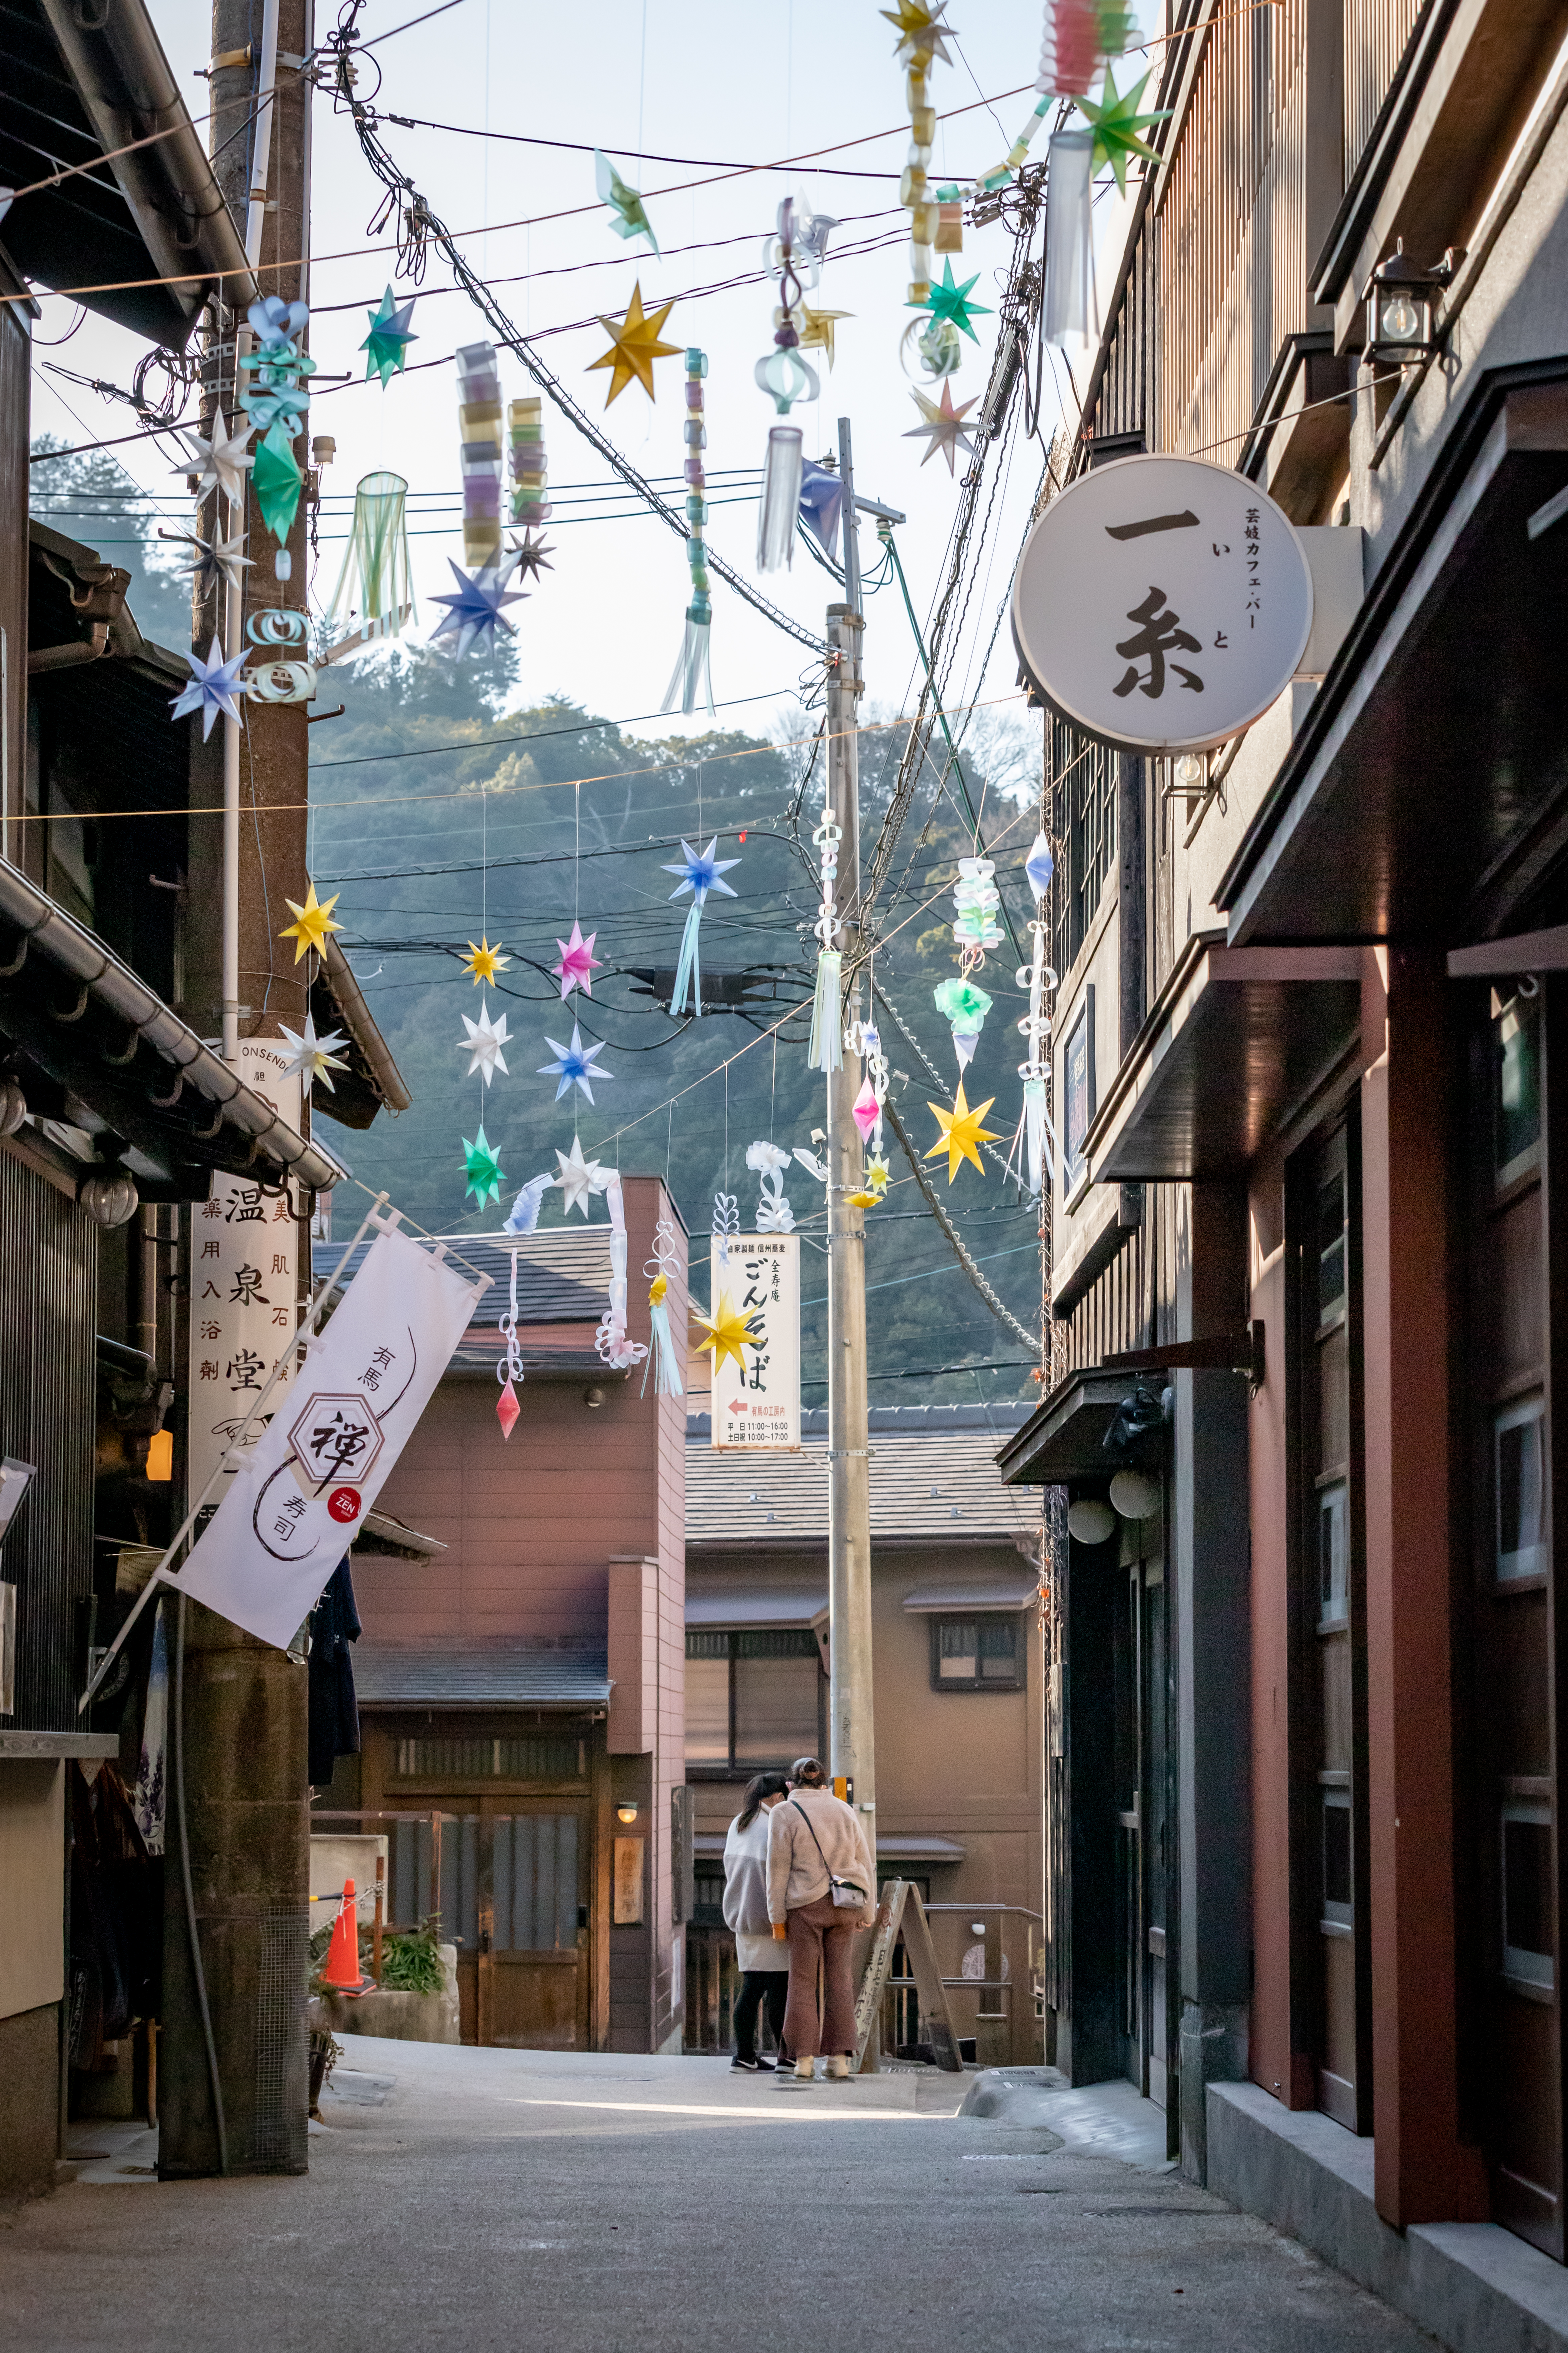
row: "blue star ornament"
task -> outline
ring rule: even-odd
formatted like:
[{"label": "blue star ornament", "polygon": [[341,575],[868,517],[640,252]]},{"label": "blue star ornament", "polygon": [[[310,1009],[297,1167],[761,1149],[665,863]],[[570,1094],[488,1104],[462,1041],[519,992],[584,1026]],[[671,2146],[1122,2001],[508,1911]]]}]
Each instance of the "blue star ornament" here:
[{"label": "blue star ornament", "polygon": [[816,539],[830,557],[837,560],[843,495],[842,480],[835,470],[809,463],[804,468],[799,500],[800,519],[805,527]]},{"label": "blue star ornament", "polygon": [[193,678],[172,704],[172,719],[178,719],[199,710],[202,713],[204,741],[209,738],[214,721],[220,712],[238,722],[242,716],[236,695],[244,691],[239,683],[239,674],[248,654],[246,648],[226,662],[218,638],[213,637],[206,662],[194,651],[185,656],[193,672]]},{"label": "blue star ornament", "polygon": [[1054,871],[1054,859],[1043,828],[1037,835],[1025,863],[1025,872],[1037,902],[1042,900],[1050,884]]},{"label": "blue star ornament", "polygon": [[714,856],[717,839],[715,835],[703,853],[698,851],[681,839],[682,862],[666,864],[663,869],[682,878],[669,896],[673,900],[692,890],[696,907],[700,907],[711,890],[731,897],[739,894],[721,877],[741,861],[737,859],[717,860]]},{"label": "blue star ornament", "polygon": [[507,587],[514,565],[484,568],[469,575],[448,559],[458,587],[455,595],[437,596],[432,601],[450,608],[430,640],[434,645],[449,637],[455,638],[454,659],[461,660],[476,639],[481,638],[492,646],[498,627],[515,636],[513,626],[503,617],[502,607],[522,600],[521,592],[509,592]]},{"label": "blue star ornament", "polygon": [[595,1102],[590,1081],[595,1079],[604,1082],[612,1080],[614,1075],[597,1066],[595,1058],[605,1050],[603,1040],[585,1047],[583,1043],[578,1025],[574,1023],[570,1046],[564,1046],[547,1036],[546,1042],[557,1058],[553,1063],[540,1067],[540,1075],[556,1075],[560,1081],[555,1100],[559,1102],[574,1084],[591,1104]]}]

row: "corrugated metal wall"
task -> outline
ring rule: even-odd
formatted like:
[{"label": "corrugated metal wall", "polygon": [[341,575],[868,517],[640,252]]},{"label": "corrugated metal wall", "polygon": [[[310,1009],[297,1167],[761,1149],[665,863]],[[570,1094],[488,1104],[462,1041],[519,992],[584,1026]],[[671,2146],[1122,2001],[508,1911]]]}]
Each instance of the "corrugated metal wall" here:
[{"label": "corrugated metal wall", "polygon": [[95,1390],[95,1340],[99,1229],[68,1198],[9,1154],[0,1154],[0,1452],[33,1463],[37,1473],[0,1553],[0,1577],[17,1586],[18,1664],[16,1711],[5,1723],[16,1729],[74,1729],[78,1721],[71,1672],[75,1600],[91,1592]]},{"label": "corrugated metal wall", "polygon": [[1362,158],[1404,51],[1425,5],[1425,0],[1344,0],[1343,132],[1343,178],[1347,187]]}]

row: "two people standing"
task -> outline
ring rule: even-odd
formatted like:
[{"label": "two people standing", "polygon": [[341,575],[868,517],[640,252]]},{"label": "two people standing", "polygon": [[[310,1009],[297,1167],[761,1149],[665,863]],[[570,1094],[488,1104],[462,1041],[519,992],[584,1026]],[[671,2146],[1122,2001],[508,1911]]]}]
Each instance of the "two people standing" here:
[{"label": "two people standing", "polygon": [[[737,2052],[733,2066],[750,2073],[763,2068],[754,2049],[756,2017],[763,2000],[780,2048],[779,2086],[791,2089],[816,2080],[816,2060],[822,2055],[827,2079],[843,2080],[849,2075],[856,2036],[852,1957],[855,1933],[875,1922],[876,1865],[861,1817],[832,1793],[819,1760],[797,1759],[787,1776],[761,1775],[750,1785],[726,1844],[725,1919],[735,1932],[743,1980],[736,2014]],[[779,1965],[787,1947],[787,1978]]]}]

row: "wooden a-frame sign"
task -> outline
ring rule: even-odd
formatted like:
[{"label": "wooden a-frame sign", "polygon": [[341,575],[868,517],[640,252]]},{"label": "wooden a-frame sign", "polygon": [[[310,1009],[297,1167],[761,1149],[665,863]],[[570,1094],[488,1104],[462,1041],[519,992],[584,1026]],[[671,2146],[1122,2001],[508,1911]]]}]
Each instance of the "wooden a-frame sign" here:
[{"label": "wooden a-frame sign", "polygon": [[958,2040],[928,1921],[918,1887],[911,1883],[896,1880],[885,1883],[872,1933],[872,1941],[857,2002],[854,2073],[863,2067],[883,1995],[889,1981],[893,1955],[901,1934],[917,1990],[921,2018],[937,2065],[947,2072],[963,2072]]}]

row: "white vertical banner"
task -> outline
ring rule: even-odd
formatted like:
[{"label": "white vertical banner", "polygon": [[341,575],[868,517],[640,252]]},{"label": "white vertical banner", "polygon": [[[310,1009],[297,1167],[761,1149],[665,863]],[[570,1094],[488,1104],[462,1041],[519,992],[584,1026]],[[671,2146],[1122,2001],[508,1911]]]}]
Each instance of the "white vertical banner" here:
[{"label": "white vertical banner", "polygon": [[758,1340],[745,1348],[745,1368],[742,1374],[731,1359],[714,1364],[710,1404],[711,1443],[716,1447],[796,1451],[800,1448],[800,1241],[796,1234],[714,1236],[710,1251],[710,1313],[718,1316],[721,1298],[737,1316],[751,1317]]},{"label": "white vertical banner", "polygon": [[306,1361],[226,1488],[223,1500],[172,1584],[259,1638],[285,1648],[310,1611],[416,1426],[468,1323],[486,1281],[474,1282],[400,1232],[380,1233],[322,1333],[307,1345]]},{"label": "white vertical banner", "polygon": [[[286,1181],[282,1193],[266,1194],[256,1180],[216,1174],[208,1200],[194,1206],[189,1331],[189,1392],[188,1494],[199,1494],[239,1431],[289,1331],[299,1323],[300,1225],[293,1186]],[[296,1132],[301,1116],[300,1081],[284,1069],[285,1045],[279,1039],[253,1038],[240,1040],[238,1075]],[[273,1413],[282,1411],[289,1372],[273,1390]],[[266,1425],[255,1426],[246,1442],[247,1449],[259,1441]]]}]

